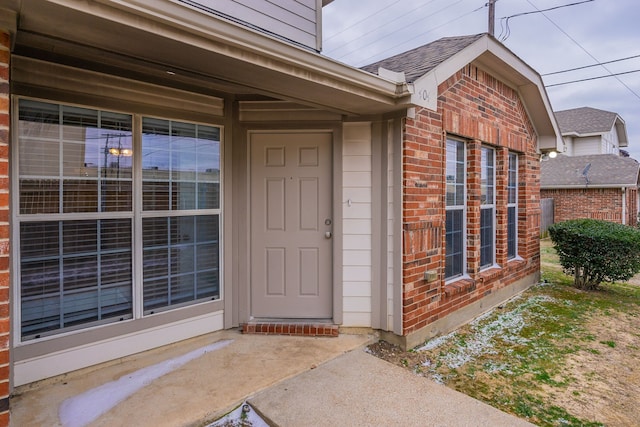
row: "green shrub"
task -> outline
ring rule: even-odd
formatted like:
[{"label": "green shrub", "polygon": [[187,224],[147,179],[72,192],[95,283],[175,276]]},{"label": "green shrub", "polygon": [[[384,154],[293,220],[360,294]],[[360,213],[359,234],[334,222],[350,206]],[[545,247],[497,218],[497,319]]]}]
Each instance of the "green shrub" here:
[{"label": "green shrub", "polygon": [[574,277],[574,285],[578,288],[587,290],[596,289],[600,283],[605,282],[626,281],[640,271],[640,229],[605,221],[589,219],[576,219],[553,224],[549,229],[549,234],[559,256],[560,262],[565,272]]}]

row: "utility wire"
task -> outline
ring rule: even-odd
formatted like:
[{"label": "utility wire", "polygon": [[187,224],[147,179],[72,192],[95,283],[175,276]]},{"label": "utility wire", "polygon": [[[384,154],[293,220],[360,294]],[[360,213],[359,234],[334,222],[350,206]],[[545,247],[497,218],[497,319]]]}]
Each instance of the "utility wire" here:
[{"label": "utility wire", "polygon": [[[414,8],[400,15],[389,21],[386,21],[383,25],[371,28],[369,31],[364,32],[357,37],[341,45],[334,49],[330,49],[326,54],[337,51],[370,34],[374,32],[379,32],[380,29],[394,22],[395,22],[419,9],[420,9],[438,0],[432,0],[428,2],[421,4]],[[340,56],[335,58],[339,60],[350,54],[355,51],[352,50]],[[405,28],[414,24],[420,20],[425,18],[421,18],[414,21],[403,27]],[[380,39],[375,39],[371,44],[375,42]],[[451,6],[447,6],[441,10],[443,10]],[[440,11],[438,11],[433,14],[426,17],[429,17]],[[383,37],[389,37],[387,35]]]},{"label": "utility wire", "polygon": [[[544,13],[545,12],[540,11],[544,17],[556,27],[560,31],[564,34],[578,46],[582,50],[593,59],[597,63],[601,62],[596,58],[579,43],[566,32]],[[625,83],[616,75],[609,70],[605,65],[601,65],[603,69],[604,69],[620,83],[635,96],[640,100],[640,95],[632,89]],[[527,1],[530,5],[536,9],[538,8],[529,0]]]},{"label": "utility wire", "polygon": [[377,11],[363,18],[349,26],[329,36],[324,40],[325,42],[332,39],[337,36],[354,27],[368,19],[369,19],[388,9],[401,1],[402,0],[396,0],[395,2],[386,6],[385,6]]},{"label": "utility wire", "polygon": [[[395,50],[400,46],[402,46],[416,39],[421,38],[425,35],[447,25],[451,24],[451,23],[461,19],[486,7],[485,5],[453,19],[431,28],[427,31],[419,34],[407,40],[405,40],[401,43],[393,46],[383,51],[378,52],[360,61],[361,65],[357,65],[358,67],[369,64],[373,58],[379,57],[381,55],[387,52]],[[450,5],[449,7],[452,7],[464,0],[460,0],[455,3]]]},{"label": "utility wire", "polygon": [[559,83],[547,85],[544,86],[547,88],[569,84],[581,82],[595,80],[604,78],[615,77],[622,75],[630,74],[640,72],[640,69],[636,69],[638,70],[634,70],[623,72],[600,76],[588,78]]},{"label": "utility wire", "polygon": [[578,67],[565,70],[557,71],[544,74],[541,74],[541,76],[546,76],[564,73],[595,67],[607,64],[619,62],[632,59],[639,58],[640,55],[635,55],[633,56],[627,57],[609,61]]},{"label": "utility wire", "polygon": [[594,1],[595,0],[583,0],[583,1],[571,3],[571,4],[562,5],[540,10],[532,4],[533,7],[536,8],[536,11],[525,12],[516,14],[506,17],[501,17],[501,32],[499,36],[500,41],[504,42],[509,37],[511,32],[509,25],[509,20],[512,18],[532,14],[541,13],[566,7],[574,6]]}]

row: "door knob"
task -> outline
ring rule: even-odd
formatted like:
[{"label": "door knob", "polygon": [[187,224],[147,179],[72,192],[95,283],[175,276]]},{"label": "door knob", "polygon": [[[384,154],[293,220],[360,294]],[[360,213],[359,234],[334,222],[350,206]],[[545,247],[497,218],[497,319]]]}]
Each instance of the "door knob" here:
[{"label": "door knob", "polygon": [[325,237],[326,239],[330,239],[332,236],[332,232],[328,231],[326,232],[325,233]]}]

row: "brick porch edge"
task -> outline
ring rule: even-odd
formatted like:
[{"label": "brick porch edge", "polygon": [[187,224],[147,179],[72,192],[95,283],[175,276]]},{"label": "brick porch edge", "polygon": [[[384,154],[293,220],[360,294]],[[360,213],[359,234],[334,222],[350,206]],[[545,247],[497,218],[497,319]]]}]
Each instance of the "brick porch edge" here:
[{"label": "brick porch edge", "polygon": [[242,333],[247,334],[285,335],[310,336],[337,337],[339,334],[339,326],[337,325],[318,323],[294,323],[272,322],[250,322],[242,325]]}]

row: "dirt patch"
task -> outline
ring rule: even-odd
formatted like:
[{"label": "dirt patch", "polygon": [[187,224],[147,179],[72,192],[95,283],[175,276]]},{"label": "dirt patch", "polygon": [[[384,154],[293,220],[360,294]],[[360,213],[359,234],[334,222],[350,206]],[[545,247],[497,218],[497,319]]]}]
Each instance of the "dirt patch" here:
[{"label": "dirt patch", "polygon": [[585,349],[568,357],[566,361],[566,373],[575,379],[563,390],[547,387],[549,394],[553,396],[553,403],[564,408],[569,412],[581,418],[601,422],[608,426],[637,426],[640,421],[640,407],[637,400],[640,395],[640,369],[638,362],[640,355],[640,316],[623,313],[613,313],[608,316],[598,316],[590,320],[586,326],[593,335],[594,339]]},{"label": "dirt patch", "polygon": [[[424,351],[413,350],[403,351],[398,347],[383,341],[370,345],[367,350],[373,355],[418,374],[437,381],[443,380],[446,385],[540,425],[609,426],[639,426],[640,406],[637,401],[640,393],[640,311],[621,302],[618,306],[615,301],[606,308],[594,309],[586,318],[582,318],[574,335],[570,332],[556,338],[560,355],[557,364],[559,369],[547,367],[541,371],[539,362],[533,370],[500,375],[489,369],[486,356],[480,356],[465,366],[458,366],[442,375],[442,355],[439,349]],[[466,330],[452,337],[445,346],[449,355],[461,356],[469,352],[469,328],[461,328]],[[512,349],[505,353],[493,353],[489,358],[499,364],[508,364],[515,356]],[[577,302],[565,302],[558,294],[548,301],[557,301],[570,308],[565,311],[569,320]],[[566,295],[579,294],[581,298],[591,298],[594,294],[583,293],[569,288]],[[505,329],[495,335],[499,341],[512,334],[513,330]],[[524,333],[530,325],[535,330],[537,323],[526,317],[528,325],[520,325]],[[519,358],[525,360],[520,367],[526,365],[527,357],[540,358],[540,354],[527,356],[524,352]],[[490,352],[499,352],[501,348],[493,341]],[[524,299],[546,301],[539,295]],[[550,334],[547,330],[546,335],[540,331],[540,339],[546,339]],[[525,396],[521,403],[512,400]],[[636,277],[633,284],[640,284],[640,278]],[[500,399],[512,401],[503,405]],[[526,386],[535,383],[535,390]],[[628,307],[620,312],[616,307]],[[524,385],[514,386],[518,381]],[[558,321],[564,323],[566,318]]]}]

